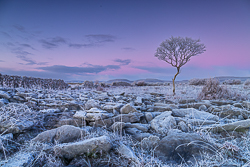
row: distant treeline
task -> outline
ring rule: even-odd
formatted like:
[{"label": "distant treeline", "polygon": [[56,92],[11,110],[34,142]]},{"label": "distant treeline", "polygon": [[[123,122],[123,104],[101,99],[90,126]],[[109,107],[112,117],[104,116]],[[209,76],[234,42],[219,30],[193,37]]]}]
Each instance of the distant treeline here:
[{"label": "distant treeline", "polygon": [[0,72],[0,86],[5,87],[17,88],[19,87],[28,88],[32,88],[51,89],[65,89],[69,87],[67,83],[66,84],[63,80],[51,79],[46,79],[30,77],[23,76],[18,76],[2,75]]}]

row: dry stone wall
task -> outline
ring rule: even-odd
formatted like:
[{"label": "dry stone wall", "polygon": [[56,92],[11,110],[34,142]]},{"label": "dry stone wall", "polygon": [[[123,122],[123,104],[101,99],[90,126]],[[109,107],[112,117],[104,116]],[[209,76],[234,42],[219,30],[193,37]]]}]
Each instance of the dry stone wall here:
[{"label": "dry stone wall", "polygon": [[30,77],[22,76],[18,76],[2,75],[0,72],[0,86],[5,87],[16,88],[20,87],[27,88],[32,88],[34,87],[44,89],[61,89],[59,90],[65,89],[69,87],[67,83],[66,84],[63,80],[57,79],[46,79]]}]

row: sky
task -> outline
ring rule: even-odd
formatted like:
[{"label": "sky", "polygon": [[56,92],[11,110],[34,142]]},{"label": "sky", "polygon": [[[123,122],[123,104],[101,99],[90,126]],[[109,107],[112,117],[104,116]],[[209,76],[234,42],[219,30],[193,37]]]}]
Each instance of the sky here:
[{"label": "sky", "polygon": [[161,42],[172,37],[189,37],[193,39],[199,39],[206,47],[206,51],[202,54],[193,57],[185,66],[181,67],[181,73],[177,76],[176,80],[225,76],[250,77],[250,0],[244,0],[149,0],[24,0],[0,0],[0,73],[4,74],[48,78],[63,79],[67,81],[80,80],[95,80],[104,81],[112,79],[126,79],[133,80],[151,78],[166,80],[171,80],[176,72],[176,68],[158,59],[154,55]]}]

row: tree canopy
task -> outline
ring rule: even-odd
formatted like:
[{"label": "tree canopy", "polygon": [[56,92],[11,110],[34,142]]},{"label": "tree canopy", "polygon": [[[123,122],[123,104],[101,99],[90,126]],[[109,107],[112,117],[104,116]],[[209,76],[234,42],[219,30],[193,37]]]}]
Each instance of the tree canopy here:
[{"label": "tree canopy", "polygon": [[174,67],[181,67],[191,60],[189,59],[193,56],[195,56],[204,52],[205,51],[205,45],[201,43],[198,43],[201,41],[199,40],[200,39],[196,40],[186,37],[185,38],[179,37],[171,37],[171,38],[164,41],[163,41],[157,49],[155,56],[160,60],[166,61],[166,62],[170,64]]}]

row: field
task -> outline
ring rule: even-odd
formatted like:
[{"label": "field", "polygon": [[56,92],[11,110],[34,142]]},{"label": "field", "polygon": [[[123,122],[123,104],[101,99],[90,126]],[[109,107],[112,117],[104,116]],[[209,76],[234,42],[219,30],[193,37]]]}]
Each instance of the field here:
[{"label": "field", "polygon": [[70,84],[69,88],[61,89],[39,87],[21,88],[23,87],[13,88],[4,86],[0,88],[0,166],[37,166],[61,166],[77,166],[139,166],[143,167],[168,166],[209,166],[250,166],[250,135],[249,131],[250,123],[250,85],[243,82],[239,84],[227,83],[218,83],[213,79],[210,84],[199,85],[192,85],[188,82],[176,84],[176,95],[172,96],[172,83],[150,84],[143,83],[127,86],[118,86],[123,83],[115,83],[117,85],[96,83]]}]

